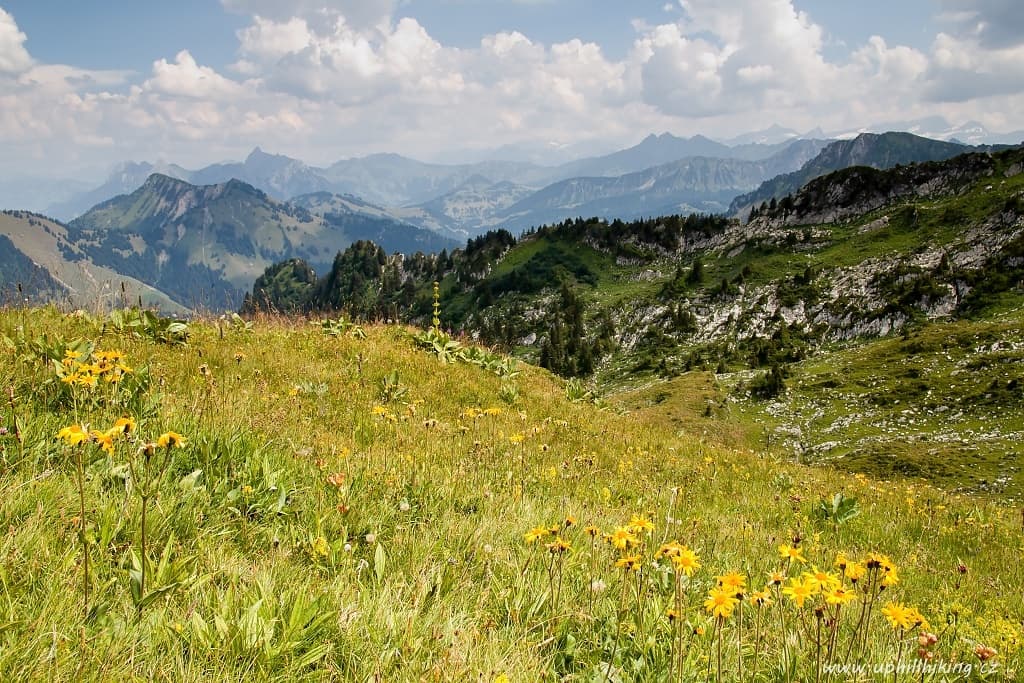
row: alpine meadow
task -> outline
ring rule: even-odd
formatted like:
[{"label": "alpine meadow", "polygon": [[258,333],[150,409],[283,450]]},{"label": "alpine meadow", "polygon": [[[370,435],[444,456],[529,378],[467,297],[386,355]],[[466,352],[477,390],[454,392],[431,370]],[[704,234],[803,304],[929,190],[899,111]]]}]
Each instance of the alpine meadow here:
[{"label": "alpine meadow", "polygon": [[815,0],[528,1],[357,0],[66,3],[0,0],[0,568],[0,681],[293,681],[533,683],[1014,683],[1024,676],[1024,16],[1014,0],[864,0],[855,7]]}]

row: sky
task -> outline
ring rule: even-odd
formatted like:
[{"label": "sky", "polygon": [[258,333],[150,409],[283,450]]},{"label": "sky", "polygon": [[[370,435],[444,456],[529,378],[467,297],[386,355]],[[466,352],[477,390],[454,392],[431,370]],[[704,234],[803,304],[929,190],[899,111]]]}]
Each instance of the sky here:
[{"label": "sky", "polygon": [[956,124],[975,120],[997,133],[1024,130],[1024,16],[1015,0],[399,0],[179,0],[173,3],[130,0],[0,0],[0,180],[18,175],[82,177],[103,172],[122,160],[163,160],[194,169],[218,161],[242,159],[256,146],[318,165],[375,152],[395,152],[427,160],[479,158],[502,146],[548,151],[610,150],[634,144],[651,132],[728,138],[776,124],[796,130],[842,131],[939,115]]}]

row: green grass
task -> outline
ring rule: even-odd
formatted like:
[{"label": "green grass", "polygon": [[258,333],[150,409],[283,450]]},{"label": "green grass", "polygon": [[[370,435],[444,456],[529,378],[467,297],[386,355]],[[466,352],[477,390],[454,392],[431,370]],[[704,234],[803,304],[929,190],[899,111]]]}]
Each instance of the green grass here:
[{"label": "green grass", "polygon": [[[857,626],[858,607],[845,607],[837,622],[838,659],[857,633],[868,637],[850,660],[879,665],[916,656],[917,631],[893,631],[878,610],[890,600],[916,605],[932,624],[938,661],[973,662],[977,646],[994,646],[1000,668],[984,680],[1018,680],[1022,663],[1020,592],[1024,589],[1020,511],[986,498],[945,493],[916,482],[855,477],[835,468],[794,465],[754,446],[709,375],[607,399],[610,410],[566,400],[562,384],[547,373],[521,364],[514,380],[465,363],[447,364],[417,348],[405,328],[372,326],[335,338],[300,320],[262,320],[250,330],[195,321],[187,346],[170,346],[122,333],[84,316],[64,316],[52,310],[0,311],[0,386],[13,392],[0,409],[1,439],[0,680],[98,680],[578,680],[816,680],[813,603],[800,610],[786,597],[761,615],[751,601],[719,625],[701,606],[717,575],[741,570],[755,591],[776,571],[799,574],[780,560],[777,546],[797,539],[810,564],[830,570],[839,551],[859,560],[874,550],[891,556],[901,578],[872,605],[869,624]],[[142,461],[136,447],[169,429],[182,433],[188,444],[168,451],[169,467],[147,512],[148,596],[139,610],[130,587],[140,551],[140,501],[125,465]],[[134,436],[118,441],[113,456],[86,444],[84,533],[90,561],[89,613],[83,618],[83,554],[74,449],[54,439],[59,429],[78,422],[102,429],[127,412],[139,423]],[[123,352],[132,372],[119,389],[67,387],[41,355],[59,359],[74,339]],[[624,554],[582,529],[591,523],[610,533],[638,515],[654,523],[652,533],[636,532],[640,544]],[[654,553],[670,538],[693,548],[703,565],[689,580]],[[842,521],[819,515],[820,502],[839,492],[857,501],[858,516]],[[562,555],[523,537],[537,525],[554,526],[572,548]],[[636,573],[614,565],[633,552],[641,559]],[[519,393],[511,405],[498,396],[510,381]],[[679,607],[680,619],[669,621],[667,608]]]},{"label": "green grass", "polygon": [[879,476],[903,475],[925,479],[944,488],[988,493],[1019,500],[1024,494],[1024,477],[1019,446],[1024,426],[1024,316],[1019,309],[1014,313],[988,320],[929,324],[906,335],[871,341],[860,340],[854,345],[820,353],[810,360],[790,366],[787,393],[775,405],[746,401],[745,413],[760,416],[796,448],[809,450],[811,459],[826,460],[838,466]]}]

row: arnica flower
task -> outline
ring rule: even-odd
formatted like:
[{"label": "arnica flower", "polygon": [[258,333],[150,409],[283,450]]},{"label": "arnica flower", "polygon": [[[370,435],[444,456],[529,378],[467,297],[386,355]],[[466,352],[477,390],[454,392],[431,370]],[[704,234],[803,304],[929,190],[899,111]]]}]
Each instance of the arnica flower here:
[{"label": "arnica flower", "polygon": [[870,569],[880,569],[886,572],[893,572],[897,569],[891,559],[886,555],[878,553],[870,553],[866,562],[867,568]]},{"label": "arnica flower", "polygon": [[668,608],[666,611],[666,616],[670,622],[675,622],[679,617],[679,613],[676,609],[672,608]]},{"label": "arnica flower", "polygon": [[122,435],[132,433],[136,428],[136,423],[131,417],[123,417],[118,419],[115,423],[107,432],[107,434],[116,435]]},{"label": "arnica flower", "polygon": [[97,362],[104,363],[117,363],[124,359],[124,355],[122,351],[112,350],[110,351],[97,351],[93,353],[93,357]]},{"label": "arnica flower", "polygon": [[528,544],[532,544],[548,535],[549,531],[547,527],[541,526],[537,526],[530,530],[524,534],[524,541]]},{"label": "arnica flower", "polygon": [[881,582],[882,587],[890,587],[899,583],[899,577],[896,568],[890,565],[885,571],[884,575]]},{"label": "arnica flower", "polygon": [[629,529],[634,533],[650,532],[654,530],[654,524],[646,518],[642,516],[633,516],[628,525]]},{"label": "arnica flower", "polygon": [[926,631],[930,629],[931,625],[923,615],[919,611],[916,607],[909,607],[910,614],[909,617],[913,628],[920,628]]},{"label": "arnica flower", "polygon": [[811,585],[814,593],[826,593],[842,584],[839,577],[834,574],[820,570],[814,567],[811,572],[804,572],[802,576],[805,582]]},{"label": "arnica flower", "polygon": [[717,618],[727,619],[730,617],[739,601],[735,596],[734,591],[723,587],[716,587],[709,592],[708,597],[704,602],[705,611]]},{"label": "arnica flower", "polygon": [[750,598],[752,603],[759,608],[766,607],[772,603],[769,592],[766,590],[761,590],[753,593]]},{"label": "arnica flower", "polygon": [[482,411],[483,414],[489,416],[496,416],[501,414],[501,409],[497,407],[488,407]]},{"label": "arnica flower", "polygon": [[638,571],[642,565],[640,555],[628,555],[616,560],[615,567],[624,569],[628,571]]},{"label": "arnica flower", "polygon": [[587,525],[583,530],[586,534],[593,538],[600,534],[600,530],[597,526],[591,525]]},{"label": "arnica flower", "polygon": [[158,438],[157,443],[158,447],[164,448],[179,447],[183,447],[185,444],[185,439],[178,433],[171,431],[163,434]]},{"label": "arnica flower", "polygon": [[802,549],[798,547],[791,546],[787,544],[783,544],[778,547],[781,558],[791,562],[806,563],[807,561]]},{"label": "arnica flower", "polygon": [[881,611],[893,629],[907,630],[914,626],[915,622],[914,613],[916,610],[907,607],[901,603],[897,602],[889,602]]},{"label": "arnica flower", "polygon": [[617,527],[612,534],[608,536],[609,543],[619,550],[625,550],[639,544],[639,540],[632,532],[629,528],[623,527]]},{"label": "arnica flower", "polygon": [[683,546],[678,554],[671,557],[672,564],[676,571],[680,571],[690,578],[701,566],[698,556],[689,548]]},{"label": "arnica flower", "polygon": [[92,440],[100,446],[102,450],[112,455],[114,451],[113,436],[108,432],[102,432],[98,430],[92,430],[90,433]]},{"label": "arnica flower", "polygon": [[856,583],[865,576],[867,569],[864,564],[854,561],[850,561],[843,568],[843,572],[845,577],[852,582]]},{"label": "arnica flower", "polygon": [[815,587],[797,578],[792,578],[787,586],[783,588],[782,593],[791,599],[799,609],[803,607],[807,599],[815,594]]},{"label": "arnica flower", "polygon": [[92,387],[96,387],[98,380],[98,375],[90,373],[80,373],[77,373],[76,383],[81,386]]},{"label": "arnica flower", "polygon": [[827,604],[834,605],[844,605],[856,599],[856,592],[840,585],[831,588],[823,593]]},{"label": "arnica flower", "polygon": [[739,596],[746,589],[746,578],[744,574],[736,572],[730,572],[730,573],[716,577],[719,587],[730,592],[735,596]]},{"label": "arnica flower", "polygon": [[666,557],[673,557],[678,555],[684,546],[673,540],[663,544],[659,547],[654,556],[659,559]]},{"label": "arnica flower", "polygon": [[64,441],[71,446],[77,446],[91,440],[90,434],[80,425],[71,425],[60,430],[57,435],[57,438]]},{"label": "arnica flower", "polygon": [[553,554],[563,554],[571,548],[571,544],[561,537],[557,535],[552,542],[546,544],[545,547]]},{"label": "arnica flower", "polygon": [[769,580],[771,584],[777,586],[782,584],[785,579],[785,575],[781,572],[776,571],[771,574]]}]

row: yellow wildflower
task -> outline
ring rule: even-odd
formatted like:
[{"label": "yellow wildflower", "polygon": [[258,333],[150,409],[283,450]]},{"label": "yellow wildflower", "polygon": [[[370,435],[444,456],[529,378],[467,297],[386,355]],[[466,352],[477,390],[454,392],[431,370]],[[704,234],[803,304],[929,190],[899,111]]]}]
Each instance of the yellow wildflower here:
[{"label": "yellow wildflower", "polygon": [[90,440],[90,434],[81,426],[76,424],[63,428],[58,432],[57,437],[72,446],[77,446]]},{"label": "yellow wildflower", "polygon": [[123,417],[118,419],[115,423],[106,433],[112,435],[123,435],[135,431],[136,427],[135,421],[129,417]]},{"label": "yellow wildflower", "polygon": [[735,596],[733,591],[724,587],[716,587],[709,592],[708,597],[703,603],[706,611],[715,617],[725,619],[729,618],[739,601]]},{"label": "yellow wildflower", "polygon": [[844,605],[856,599],[856,592],[840,585],[831,588],[824,593],[826,603],[833,605]]},{"label": "yellow wildflower", "polygon": [[110,454],[114,453],[113,437],[109,432],[105,433],[98,430],[92,430],[90,433],[91,439],[101,447],[101,449]]},{"label": "yellow wildflower", "polygon": [[783,544],[778,547],[781,558],[790,561],[790,562],[795,561],[799,563],[806,563],[807,561],[802,549],[798,547],[791,546],[787,544]]},{"label": "yellow wildflower", "polygon": [[628,527],[617,527],[614,531],[608,538],[609,542],[618,550],[624,550],[628,548],[639,544],[639,540]]},{"label": "yellow wildflower", "polygon": [[524,534],[524,539],[527,544],[532,544],[538,540],[546,536],[549,532],[547,528],[543,526],[537,526],[530,530]]},{"label": "yellow wildflower", "polygon": [[746,589],[746,578],[744,574],[736,572],[730,572],[730,573],[716,577],[719,587],[725,590],[731,591],[735,596],[740,594]]},{"label": "yellow wildflower", "polygon": [[546,544],[545,547],[553,554],[560,554],[564,553],[570,549],[571,544],[558,535],[552,542]]},{"label": "yellow wildflower", "polygon": [[863,578],[867,571],[866,567],[861,563],[854,561],[849,561],[843,569],[845,577],[852,582],[856,583]]},{"label": "yellow wildflower", "polygon": [[815,567],[809,572],[803,572],[803,580],[810,585],[814,593],[825,593],[841,584],[839,577],[832,573],[823,571]]},{"label": "yellow wildflower", "polygon": [[163,434],[158,438],[157,443],[158,447],[164,448],[179,447],[183,447],[185,444],[185,439],[180,434],[170,431]]},{"label": "yellow wildflower", "polygon": [[772,602],[768,590],[755,591],[751,596],[751,601],[758,607],[768,607]]},{"label": "yellow wildflower", "polygon": [[881,611],[894,630],[898,629],[905,630],[911,628],[914,624],[914,612],[913,608],[909,608],[898,602],[889,602]]},{"label": "yellow wildflower", "polygon": [[633,516],[630,521],[628,527],[635,533],[650,532],[654,530],[654,526],[652,522],[643,516]]},{"label": "yellow wildflower", "polygon": [[622,568],[631,571],[638,571],[641,566],[641,560],[639,555],[629,555],[623,557],[616,561],[615,566],[617,568]]},{"label": "yellow wildflower", "polygon": [[691,577],[701,565],[698,556],[691,550],[687,547],[683,546],[679,553],[671,558],[673,566],[677,571],[682,571],[687,577]]},{"label": "yellow wildflower", "polygon": [[814,587],[797,578],[792,578],[787,586],[781,592],[788,597],[795,603],[798,608],[802,608],[807,598],[812,597],[815,593]]}]

